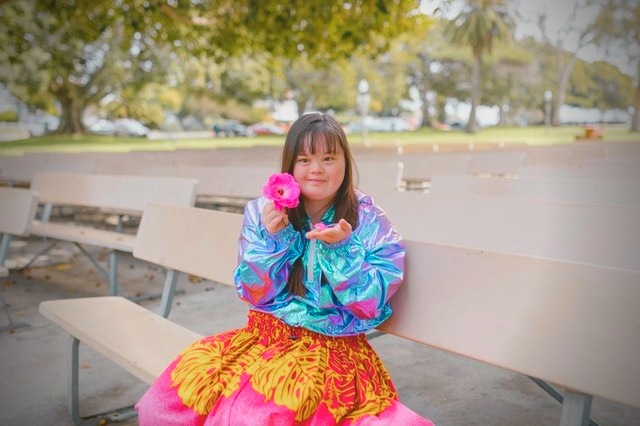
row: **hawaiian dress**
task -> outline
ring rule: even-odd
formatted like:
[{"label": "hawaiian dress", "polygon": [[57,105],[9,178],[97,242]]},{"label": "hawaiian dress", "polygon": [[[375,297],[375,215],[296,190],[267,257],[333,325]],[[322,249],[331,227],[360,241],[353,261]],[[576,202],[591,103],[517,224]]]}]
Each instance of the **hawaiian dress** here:
[{"label": "hawaiian dress", "polygon": [[[404,243],[383,212],[375,206],[372,199],[358,191],[359,223],[350,236],[335,244],[307,240],[304,236],[311,226],[309,220],[305,221],[302,232],[296,231],[291,224],[275,234],[270,234],[261,223],[260,215],[266,200],[261,198],[249,202],[246,208],[239,243],[239,261],[233,277],[239,296],[251,306],[246,327],[202,338],[184,350],[166,369],[136,405],[140,425],[364,425],[373,424],[404,425],[434,425],[400,403],[389,374],[364,335],[388,318],[393,313],[388,301],[402,282],[405,250]],[[304,298],[289,294],[286,287],[293,263],[301,257],[303,266],[303,283],[308,292]],[[321,219],[327,226],[333,222],[334,210],[332,206]]]}]

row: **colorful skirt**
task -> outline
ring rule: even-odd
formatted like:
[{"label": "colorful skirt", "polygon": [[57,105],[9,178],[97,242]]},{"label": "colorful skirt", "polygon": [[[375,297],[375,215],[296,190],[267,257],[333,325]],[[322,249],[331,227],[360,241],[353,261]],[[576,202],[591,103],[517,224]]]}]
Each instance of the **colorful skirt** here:
[{"label": "colorful skirt", "polygon": [[291,327],[270,314],[250,310],[247,327],[200,339],[193,344],[174,360],[138,402],[139,424],[143,426],[194,425],[359,425],[378,424],[401,425],[434,425],[399,403],[396,391],[384,366],[364,335],[344,337],[330,337],[299,327]]}]

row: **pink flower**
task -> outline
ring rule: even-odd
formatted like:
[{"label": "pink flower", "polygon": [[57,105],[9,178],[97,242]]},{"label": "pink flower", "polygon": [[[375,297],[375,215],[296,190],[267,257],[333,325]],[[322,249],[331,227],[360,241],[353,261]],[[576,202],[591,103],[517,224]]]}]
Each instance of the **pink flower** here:
[{"label": "pink flower", "polygon": [[323,230],[328,228],[328,226],[321,222],[317,222],[319,223],[314,224],[314,228],[319,230]]},{"label": "pink flower", "polygon": [[263,194],[267,199],[272,200],[277,211],[281,211],[283,207],[292,208],[297,207],[299,203],[300,189],[298,183],[294,180],[293,176],[287,173],[272,174],[267,182],[263,187]]}]

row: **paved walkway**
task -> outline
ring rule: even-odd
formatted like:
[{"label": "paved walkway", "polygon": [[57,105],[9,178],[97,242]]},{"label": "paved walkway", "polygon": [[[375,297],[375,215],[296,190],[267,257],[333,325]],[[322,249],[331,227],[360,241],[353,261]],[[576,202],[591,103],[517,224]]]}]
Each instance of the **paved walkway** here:
[{"label": "paved walkway", "polygon": [[[71,425],[67,414],[68,336],[37,312],[38,305],[42,300],[107,295],[107,285],[83,256],[75,255],[70,263],[32,269],[24,274],[13,274],[1,284],[15,319],[30,322],[31,328],[0,334],[0,425],[8,426],[39,425]],[[391,336],[383,336],[372,342],[390,372],[402,400],[410,408],[441,426],[480,425],[512,426],[523,425],[558,425],[560,416],[560,405],[525,376]],[[182,276],[178,286],[187,293],[176,296],[170,319],[203,334],[211,334],[244,325],[247,307],[238,300],[232,288]],[[145,384],[81,345],[80,360],[82,367],[80,381],[81,409],[84,414],[134,403],[147,388]],[[162,290],[163,270],[127,256],[121,256],[120,275],[124,288],[133,293]],[[625,426],[640,425],[640,410],[596,398],[593,403],[592,418],[603,426]],[[142,304],[149,309],[156,309],[159,303],[156,299]],[[41,243],[32,239],[27,249],[34,252]],[[101,259],[106,259],[106,251],[92,250]],[[119,424],[136,425],[136,420],[132,419]],[[73,246],[62,244],[63,248],[74,252]],[[2,315],[0,325],[7,324]]]}]

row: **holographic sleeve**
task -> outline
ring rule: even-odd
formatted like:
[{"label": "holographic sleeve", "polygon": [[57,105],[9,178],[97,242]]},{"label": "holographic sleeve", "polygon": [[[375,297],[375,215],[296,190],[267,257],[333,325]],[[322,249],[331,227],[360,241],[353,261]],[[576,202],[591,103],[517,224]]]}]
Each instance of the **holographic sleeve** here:
[{"label": "holographic sleeve", "polygon": [[293,263],[301,254],[303,249],[300,234],[290,224],[280,231],[274,234],[270,234],[261,222],[261,211],[266,200],[262,197],[248,203],[245,209],[243,223],[238,245],[238,265],[234,272],[234,280],[237,292],[241,298],[253,306],[265,305],[274,300],[285,288]]},{"label": "holographic sleeve", "polygon": [[380,315],[391,297],[397,290],[403,279],[404,267],[405,246],[402,239],[393,227],[383,211],[371,204],[365,204],[361,206],[358,226],[350,236],[335,244],[319,243],[317,257],[321,268],[337,300],[350,312],[359,319],[374,319]]}]

